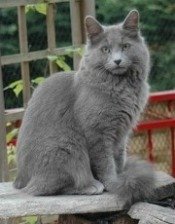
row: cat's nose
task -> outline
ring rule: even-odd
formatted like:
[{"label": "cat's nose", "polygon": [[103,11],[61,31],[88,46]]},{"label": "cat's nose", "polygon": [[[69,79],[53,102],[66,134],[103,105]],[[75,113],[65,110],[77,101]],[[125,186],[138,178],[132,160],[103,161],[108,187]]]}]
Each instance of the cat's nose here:
[{"label": "cat's nose", "polygon": [[115,65],[119,65],[120,64],[122,60],[120,59],[116,60],[113,61],[117,64]]}]

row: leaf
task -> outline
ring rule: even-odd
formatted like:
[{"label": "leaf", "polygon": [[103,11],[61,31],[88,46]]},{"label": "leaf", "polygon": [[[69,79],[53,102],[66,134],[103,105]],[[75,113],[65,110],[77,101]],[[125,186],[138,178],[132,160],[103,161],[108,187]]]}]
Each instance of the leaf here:
[{"label": "leaf", "polygon": [[25,8],[25,13],[27,13],[31,10],[35,11],[35,5],[33,4],[29,4],[31,5],[26,5]]},{"label": "leaf", "polygon": [[25,8],[25,13],[27,14],[28,13],[30,9],[30,5],[26,5]]},{"label": "leaf", "polygon": [[36,11],[37,11],[42,14],[46,15],[47,11],[47,5],[44,3],[39,3],[41,4],[36,4],[35,7]]},{"label": "leaf", "polygon": [[14,92],[17,98],[22,91],[23,89],[23,81],[22,80],[18,80],[16,81],[11,83],[11,84],[4,88],[4,91],[9,89],[13,89],[13,93]]},{"label": "leaf", "polygon": [[9,143],[13,138],[17,136],[18,132],[18,130],[20,129],[16,128],[14,129],[8,133],[7,132],[6,139],[6,143]]},{"label": "leaf", "polygon": [[21,83],[17,85],[16,86],[13,90],[16,96],[17,98],[22,91],[23,89],[23,84]]},{"label": "leaf", "polygon": [[37,84],[41,84],[45,79],[44,77],[38,77],[30,81],[33,83]]},{"label": "leaf", "polygon": [[54,55],[48,55],[47,58],[49,61],[53,61],[57,60],[58,56]]},{"label": "leaf", "polygon": [[56,64],[65,71],[71,71],[71,69],[69,65],[65,62],[65,56],[58,56],[54,55],[51,55],[47,56],[48,60],[53,61],[55,61]]},{"label": "leaf", "polygon": [[11,84],[4,88],[4,90],[11,89],[15,88],[17,85],[22,84],[23,84],[22,78],[21,80],[18,80],[11,83]]},{"label": "leaf", "polygon": [[70,66],[66,63],[62,57],[61,57],[56,60],[56,64],[65,71],[71,71],[71,70]]},{"label": "leaf", "polygon": [[41,3],[37,4],[32,4],[25,6],[25,13],[27,13],[31,10],[36,11],[42,14],[46,15],[47,11],[47,7],[46,3]]},{"label": "leaf", "polygon": [[24,217],[23,220],[25,223],[26,224],[36,224],[37,222],[37,217],[35,216],[30,216],[28,217]]}]

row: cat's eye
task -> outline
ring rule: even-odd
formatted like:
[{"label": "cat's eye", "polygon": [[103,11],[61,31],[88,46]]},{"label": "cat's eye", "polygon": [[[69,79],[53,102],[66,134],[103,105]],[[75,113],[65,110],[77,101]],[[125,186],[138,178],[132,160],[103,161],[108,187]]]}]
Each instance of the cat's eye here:
[{"label": "cat's eye", "polygon": [[123,44],[122,45],[122,50],[125,50],[130,48],[131,44],[129,43],[125,43]]},{"label": "cat's eye", "polygon": [[109,47],[105,46],[101,48],[101,51],[104,53],[110,53],[111,51],[111,49]]}]

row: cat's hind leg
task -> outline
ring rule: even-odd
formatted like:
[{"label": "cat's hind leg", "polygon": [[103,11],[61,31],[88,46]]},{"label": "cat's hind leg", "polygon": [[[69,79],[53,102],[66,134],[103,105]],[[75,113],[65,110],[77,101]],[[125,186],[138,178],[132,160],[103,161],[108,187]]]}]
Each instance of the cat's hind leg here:
[{"label": "cat's hind leg", "polygon": [[96,180],[93,178],[84,185],[77,188],[75,181],[73,178],[67,176],[62,174],[62,175],[58,177],[52,176],[54,177],[49,176],[49,178],[47,178],[41,175],[35,176],[30,180],[26,187],[22,189],[23,192],[36,196],[53,195],[62,194],[75,195],[73,194],[80,195],[89,195],[102,194],[103,190],[104,190],[104,186],[100,181]]},{"label": "cat's hind leg", "polygon": [[20,178],[16,178],[15,182],[13,184],[14,188],[19,189],[21,189],[25,187],[26,185],[26,183]]},{"label": "cat's hind leg", "polygon": [[[58,179],[55,181],[53,180],[48,183],[47,183],[46,179],[42,178],[43,177],[35,176],[37,177],[33,177],[26,187],[21,190],[24,192],[35,196],[63,194],[67,194],[86,195],[91,195],[102,194],[104,189],[104,185],[100,182],[94,179],[94,181],[79,189],[76,189],[76,188],[71,181],[67,179],[66,181],[62,179],[63,180],[58,181]],[[72,184],[72,188],[71,186]]]},{"label": "cat's hind leg", "polygon": [[52,195],[61,194],[64,188],[73,186],[74,185],[73,180],[72,178],[67,176],[67,175],[62,173],[62,175],[57,176],[55,175],[47,177],[40,175],[33,176],[25,188],[22,189],[23,192],[36,196]]},{"label": "cat's hind leg", "polygon": [[29,180],[28,176],[25,174],[21,172],[20,171],[17,175],[16,179],[13,184],[13,185],[16,189],[20,189],[24,188],[27,184]]}]

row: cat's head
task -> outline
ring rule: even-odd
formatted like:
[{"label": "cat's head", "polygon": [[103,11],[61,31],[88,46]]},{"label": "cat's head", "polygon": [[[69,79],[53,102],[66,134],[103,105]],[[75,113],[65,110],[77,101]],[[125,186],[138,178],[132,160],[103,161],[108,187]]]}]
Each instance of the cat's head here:
[{"label": "cat's head", "polygon": [[148,64],[149,58],[148,51],[143,39],[140,34],[139,29],[139,14],[137,10],[132,10],[130,12],[122,23],[111,26],[104,26],[100,24],[97,20],[90,16],[85,17],[85,25],[87,36],[87,43],[85,56],[84,61],[87,67],[92,68],[98,68],[102,70],[106,70],[114,75],[120,75],[125,74],[131,68],[137,65],[145,66],[144,65]]}]

